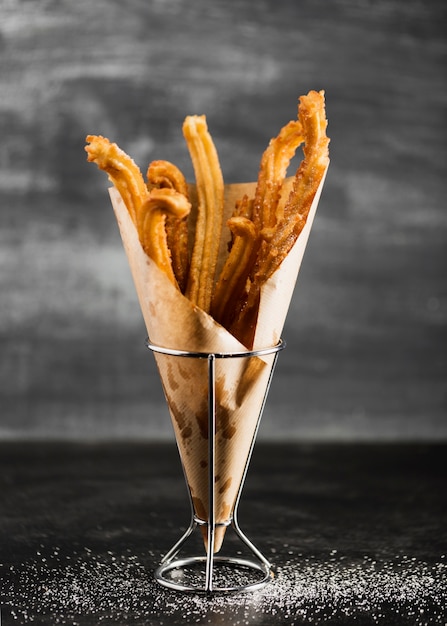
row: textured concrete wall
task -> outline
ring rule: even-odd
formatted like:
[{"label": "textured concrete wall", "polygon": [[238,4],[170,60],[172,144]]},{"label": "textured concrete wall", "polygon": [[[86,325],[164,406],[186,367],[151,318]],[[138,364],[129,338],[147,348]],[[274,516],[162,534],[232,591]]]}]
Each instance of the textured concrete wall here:
[{"label": "textured concrete wall", "polygon": [[184,116],[191,113],[206,113],[219,153],[227,182],[255,179],[261,152],[280,126],[295,116],[297,96],[313,88],[326,90],[332,163],[284,333],[289,348],[281,355],[261,433],[263,437],[332,438],[446,438],[447,311],[446,270],[447,222],[445,168],[447,160],[444,0],[315,1],[137,0],[58,0],[6,0],[0,7],[0,437],[168,437],[171,429],[151,355],[144,348],[145,331],[107,194],[106,176],[85,162],[83,147],[86,133],[102,133],[119,143],[144,168],[154,157],[174,160],[191,178],[191,168],[180,130]]}]

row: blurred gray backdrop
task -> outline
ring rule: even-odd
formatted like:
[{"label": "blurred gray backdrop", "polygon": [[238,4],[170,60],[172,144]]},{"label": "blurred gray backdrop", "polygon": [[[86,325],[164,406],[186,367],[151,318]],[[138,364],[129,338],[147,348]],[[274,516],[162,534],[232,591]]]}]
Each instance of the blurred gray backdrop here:
[{"label": "blurred gray backdrop", "polygon": [[144,346],[145,330],[109,200],[106,176],[87,162],[83,149],[86,133],[103,134],[120,144],[144,169],[152,158],[173,159],[191,179],[192,171],[180,128],[186,114],[205,113],[217,146],[226,182],[255,180],[262,151],[283,124],[296,115],[297,97],[311,89],[325,89],[331,140],[331,165],[284,332],[289,348],[281,354],[261,430],[260,437],[308,439],[439,439],[447,437],[447,339],[446,74],[445,0],[237,0],[1,0],[0,11],[0,438],[170,438],[171,428],[152,356]]}]

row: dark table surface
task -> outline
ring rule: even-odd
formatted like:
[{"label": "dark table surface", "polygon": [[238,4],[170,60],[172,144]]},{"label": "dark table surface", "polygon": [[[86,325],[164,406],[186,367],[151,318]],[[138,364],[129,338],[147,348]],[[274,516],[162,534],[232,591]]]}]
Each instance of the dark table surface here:
[{"label": "dark table surface", "polygon": [[0,581],[2,626],[13,624],[236,624],[246,625],[271,624],[445,624],[447,620],[447,511],[445,445],[344,444],[288,445],[257,443],[238,512],[242,529],[273,563],[276,578],[263,589],[252,593],[225,595],[182,594],[161,588],[152,577],[162,555],[172,546],[189,522],[189,504],[175,444],[116,443],[102,444],[6,443],[0,444]]}]

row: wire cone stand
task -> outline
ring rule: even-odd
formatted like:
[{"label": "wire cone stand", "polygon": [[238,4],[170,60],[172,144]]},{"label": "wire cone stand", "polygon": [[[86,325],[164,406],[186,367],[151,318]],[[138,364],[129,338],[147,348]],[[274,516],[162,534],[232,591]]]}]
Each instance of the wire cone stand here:
[{"label": "wire cone stand", "polygon": [[[202,593],[254,591],[263,587],[273,578],[272,566],[266,558],[247,537],[240,528],[237,515],[242,490],[278,356],[279,351],[286,347],[282,340],[274,346],[260,350],[228,353],[216,353],[194,352],[167,349],[151,343],[148,339],[145,345],[154,352],[172,356],[207,359],[208,385],[208,519],[200,519],[195,513],[190,491],[191,520],[187,529],[181,537],[164,556],[155,572],[155,579],[160,585],[176,591]],[[224,358],[246,358],[273,354],[273,361],[263,400],[231,517],[224,522],[216,523],[215,514],[216,440],[216,360]],[[226,526],[228,530],[232,530],[240,548],[242,543],[246,557],[239,548],[229,556],[215,555],[215,533],[222,526]],[[206,534],[206,554],[181,557],[180,553],[197,529],[200,535]]]}]

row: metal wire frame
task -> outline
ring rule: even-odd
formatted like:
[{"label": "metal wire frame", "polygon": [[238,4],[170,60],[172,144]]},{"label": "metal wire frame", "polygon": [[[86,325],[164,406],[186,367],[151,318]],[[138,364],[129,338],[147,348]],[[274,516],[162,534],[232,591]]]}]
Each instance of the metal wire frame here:
[{"label": "metal wire frame", "polygon": [[[190,492],[191,520],[189,526],[183,535],[163,557],[155,573],[155,579],[163,586],[177,591],[192,592],[226,592],[251,591],[261,588],[269,582],[273,576],[270,563],[242,531],[239,525],[237,513],[243,487],[276,364],[279,353],[286,345],[282,339],[276,345],[256,350],[235,352],[207,352],[179,350],[167,348],[154,344],[147,338],[146,345],[152,352],[175,357],[206,359],[208,367],[208,517],[205,521],[196,516]],[[272,354],[274,357],[266,388],[237,495],[231,519],[216,524],[215,517],[216,404],[216,359],[225,359],[260,357]],[[215,534],[216,526],[231,526],[238,537],[245,545],[254,557],[249,559],[236,557],[218,556],[214,555]],[[215,585],[213,578],[215,564],[223,564],[235,568],[239,567],[255,571],[256,577],[252,583],[242,584]],[[187,540],[196,528],[203,525],[207,526],[207,541],[206,556],[196,556],[185,558],[175,558]],[[171,571],[202,563],[205,565],[205,581],[203,587],[185,584],[166,576]],[[258,578],[260,572],[263,578]]]}]

